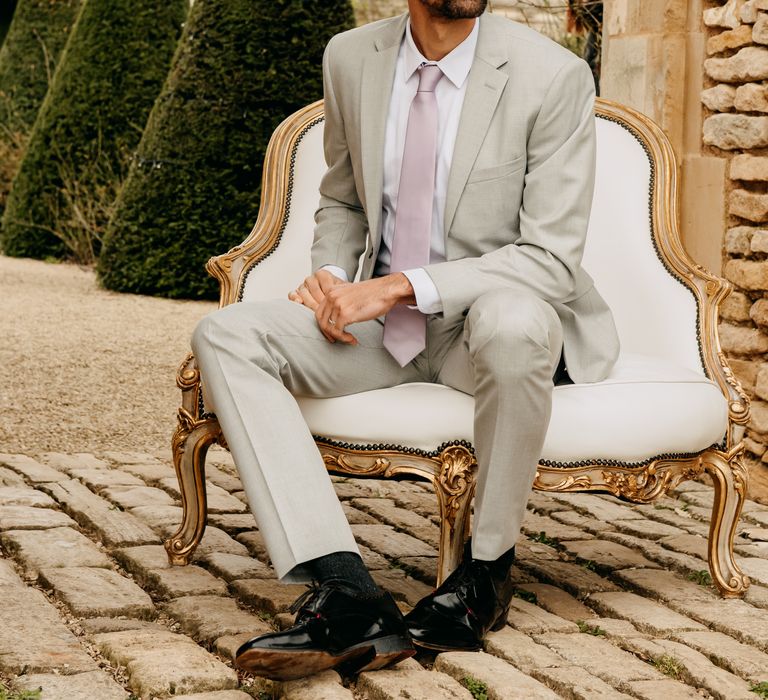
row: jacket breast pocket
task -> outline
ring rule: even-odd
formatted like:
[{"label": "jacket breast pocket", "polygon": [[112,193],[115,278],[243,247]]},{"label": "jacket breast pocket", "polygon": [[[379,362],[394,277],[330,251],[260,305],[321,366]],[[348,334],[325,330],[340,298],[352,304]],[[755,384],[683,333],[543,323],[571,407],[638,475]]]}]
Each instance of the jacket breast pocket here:
[{"label": "jacket breast pocket", "polygon": [[497,165],[474,169],[470,174],[467,180],[467,184],[489,181],[509,175],[525,167],[526,161],[526,155],[522,154],[513,159]]}]

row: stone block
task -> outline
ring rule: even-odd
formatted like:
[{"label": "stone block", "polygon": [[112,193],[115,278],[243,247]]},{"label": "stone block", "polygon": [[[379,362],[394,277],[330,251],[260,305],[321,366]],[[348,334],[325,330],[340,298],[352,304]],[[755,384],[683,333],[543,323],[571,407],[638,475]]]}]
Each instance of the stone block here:
[{"label": "stone block", "polygon": [[559,510],[550,514],[550,517],[554,520],[583,530],[590,534],[597,535],[604,532],[614,530],[615,526],[610,522],[605,522],[570,510],[566,511]]},{"label": "stone block", "polygon": [[611,571],[634,567],[652,567],[657,566],[638,552],[618,543],[598,540],[580,541],[568,542],[564,544],[566,551],[583,561],[592,562],[599,568]]},{"label": "stone block", "polygon": [[141,486],[125,486],[121,485],[104,488],[101,495],[119,506],[124,510],[127,510],[138,507],[157,506],[171,506],[175,504],[174,500],[164,491],[158,488],[149,487],[142,484]]},{"label": "stone block", "polygon": [[239,579],[252,578],[274,578],[275,574],[273,570],[262,562],[251,557],[217,552],[213,552],[203,556],[201,560],[213,573],[229,582]]},{"label": "stone block", "polygon": [[80,566],[109,568],[111,564],[107,556],[82,534],[70,528],[53,528],[42,530],[26,530],[6,531],[0,535],[0,541],[21,563],[29,576],[36,576],[39,569],[46,568]]},{"label": "stone block", "polygon": [[52,672],[66,668],[70,674],[97,670],[96,664],[86,652],[74,635],[61,620],[58,612],[41,591],[27,587],[14,571],[10,562],[0,560],[0,593],[2,600],[0,607],[0,671],[5,676]]},{"label": "stone block", "polygon": [[672,525],[652,520],[643,521],[627,520],[622,521],[617,521],[616,525],[619,532],[653,540],[657,540],[671,535],[681,534],[680,528]]},{"label": "stone block", "polygon": [[750,246],[752,253],[768,253],[768,231],[762,230],[757,230],[753,235]]},{"label": "stone block", "polygon": [[742,643],[723,633],[708,631],[690,631],[677,633],[673,635],[674,640],[685,644],[703,654],[718,666],[749,681],[756,683],[768,681],[768,654]]},{"label": "stone block", "polygon": [[63,505],[64,509],[79,523],[86,528],[95,530],[105,544],[115,546],[150,544],[159,542],[158,536],[134,516],[129,513],[119,511],[109,502],[93,493],[79,481],[68,480],[58,483],[45,485],[46,490]]},{"label": "stone block", "polygon": [[[728,230],[725,237],[725,248],[727,253],[734,255],[746,256],[750,254],[751,250],[751,237],[755,229],[748,226],[738,226]],[[742,157],[738,155],[736,158]],[[733,178],[733,170],[731,175]]]},{"label": "stone block", "polygon": [[718,329],[722,348],[728,353],[747,355],[761,354],[768,351],[768,335],[759,329],[745,326],[737,326],[726,323],[720,323]]},{"label": "stone block", "polygon": [[[196,550],[193,558],[197,560],[201,559],[204,555],[214,552],[221,552],[245,556],[249,553],[245,545],[240,543],[218,528],[214,527],[208,526],[201,541]],[[165,533],[168,537],[177,529],[175,527],[165,529]],[[240,537],[244,537],[251,533],[243,533]]]},{"label": "stone block", "polygon": [[167,532],[169,528],[173,530],[179,526],[182,521],[183,515],[182,508],[177,506],[141,506],[130,509],[130,513],[152,528],[163,532]]},{"label": "stone block", "polygon": [[65,514],[52,509],[28,506],[12,505],[1,505],[0,510],[0,530],[23,529],[46,529],[58,527],[70,527],[77,526],[75,522]]},{"label": "stone block", "polygon": [[255,529],[256,525],[255,519],[251,513],[208,513],[208,523],[223,530],[232,536]]},{"label": "stone block", "polygon": [[768,44],[768,13],[760,12],[753,27],[752,39],[755,44]]},{"label": "stone block", "polygon": [[354,700],[354,695],[350,690],[341,685],[341,677],[334,671],[327,671],[308,678],[282,683],[280,700]]},{"label": "stone block", "polygon": [[62,472],[70,474],[73,469],[91,468],[92,469],[108,469],[110,464],[90,453],[67,453],[47,452],[40,455],[40,460],[44,463]]},{"label": "stone block", "polygon": [[608,617],[616,617],[630,621],[637,629],[654,635],[665,636],[672,632],[704,630],[702,625],[659,604],[630,592],[607,592],[593,594],[590,598],[590,604],[602,614]]},{"label": "stone block", "polygon": [[555,586],[539,583],[518,584],[518,588],[534,594],[538,605],[551,614],[572,622],[589,619],[596,616],[593,611],[568,593]]},{"label": "stone block", "polygon": [[105,459],[116,463],[121,467],[126,465],[141,464],[163,464],[154,455],[147,453],[137,452],[105,451],[101,456]]},{"label": "stone block", "polygon": [[112,678],[108,673],[102,670],[98,670],[72,675],[48,674],[33,674],[19,676],[14,682],[15,689],[29,691],[42,690],[41,700],[54,700],[58,698],[69,700],[129,700],[129,694],[119,685]]},{"label": "stone block", "polygon": [[546,537],[559,541],[591,538],[590,533],[585,533],[582,529],[559,522],[551,518],[527,511],[521,526],[524,533],[530,537],[535,539],[543,533]]},{"label": "stone block", "polygon": [[473,695],[454,678],[441,672],[424,670],[418,663],[407,660],[392,668],[379,671],[362,673],[358,678],[356,690],[372,700],[403,700],[403,689],[407,688],[408,700],[472,700]]},{"label": "stone block", "polygon": [[654,660],[665,656],[673,659],[679,663],[681,679],[690,685],[707,691],[716,698],[724,698],[736,700],[752,700],[753,695],[749,689],[748,683],[725,670],[716,666],[701,653],[681,643],[664,639],[651,640],[627,640],[628,647]]},{"label": "stone block", "polygon": [[101,468],[80,468],[72,468],[69,472],[72,477],[81,481],[89,487],[93,492],[98,492],[105,488],[119,486],[145,486],[143,481],[132,474],[117,469]]},{"label": "stone block", "polygon": [[731,215],[740,217],[756,223],[765,222],[768,218],[768,195],[749,192],[745,190],[735,189],[729,194],[729,211]]},{"label": "stone block", "polygon": [[187,637],[159,628],[155,630],[141,630],[101,634],[93,637],[93,642],[114,665],[124,666],[129,680],[129,684],[134,693],[142,697],[178,695],[188,693],[233,689],[239,684],[236,672],[222,663],[211,654]]},{"label": "stone block", "polygon": [[433,526],[430,520],[408,509],[396,506],[391,500],[379,498],[356,498],[351,501],[352,505],[376,517],[379,521],[397,528],[410,530],[419,527],[432,528]]},{"label": "stone block", "polygon": [[633,696],[642,700],[701,700],[702,696],[697,690],[678,681],[670,679],[647,681],[635,681],[627,684],[628,691],[632,692]]},{"label": "stone block", "polygon": [[576,509],[583,514],[587,514],[598,520],[606,522],[612,522],[616,520],[633,519],[642,520],[644,516],[616,499],[605,499],[595,495],[586,493],[578,493],[566,494],[558,493],[551,495],[554,499]]},{"label": "stone block", "polygon": [[373,578],[377,585],[391,593],[395,600],[404,601],[413,606],[425,596],[432,592],[433,588],[409,576],[405,575],[402,570],[395,569],[387,571],[375,571],[371,572]]},{"label": "stone block", "polygon": [[751,407],[750,417],[748,425],[751,429],[763,435],[768,435],[768,402],[757,400],[752,400]]},{"label": "stone block", "polygon": [[712,36],[707,40],[707,53],[711,55],[738,48],[750,45],[752,42],[752,30],[750,26],[742,25],[731,30],[728,30]]},{"label": "stone block", "polygon": [[164,610],[180,624],[181,631],[199,642],[210,644],[221,636],[249,633],[252,637],[274,631],[262,619],[239,608],[234,599],[208,595],[182,597],[164,605]]},{"label": "stone block", "polygon": [[573,563],[556,560],[520,560],[519,565],[525,570],[534,574],[538,580],[555,585],[571,593],[577,597],[582,598],[594,592],[617,590],[617,586],[607,579],[588,569]]},{"label": "stone block", "polygon": [[578,633],[578,627],[575,623],[552,614],[538,606],[521,599],[514,598],[511,602],[507,619],[508,624],[519,631],[528,634],[537,634],[553,632],[564,633]]},{"label": "stone block", "polygon": [[460,682],[465,678],[470,677],[485,684],[489,697],[502,698],[509,694],[509,689],[514,688],[516,694],[529,700],[556,700],[559,696],[541,683],[498,658],[482,652],[450,652],[437,655],[434,667],[436,670],[451,676]]},{"label": "stone block", "polygon": [[423,542],[405,533],[396,531],[392,527],[385,525],[363,525],[352,525],[351,528],[357,541],[361,542],[366,546],[381,554],[394,558],[409,556],[437,556],[436,550]]},{"label": "stone block", "polygon": [[746,0],[728,0],[724,4],[707,9],[703,12],[704,24],[709,27],[718,27],[737,28],[741,23],[740,16],[740,12]]},{"label": "stone block", "polygon": [[768,98],[765,85],[754,83],[748,83],[737,88],[733,102],[733,106],[738,110],[744,112],[768,112]]},{"label": "stone block", "polygon": [[561,697],[567,697],[576,700],[627,700],[632,697],[617,690],[599,678],[589,673],[584,669],[573,666],[562,668],[548,668],[535,671],[533,675],[544,683],[558,692]]},{"label": "stone block", "polygon": [[0,453],[0,463],[7,466],[14,471],[22,475],[29,481],[33,483],[39,483],[54,482],[67,479],[66,475],[48,465],[43,464],[25,455]]},{"label": "stone block", "polygon": [[[173,695],[174,700],[252,700],[253,696],[240,690],[226,690],[222,691],[216,691],[179,695]],[[318,700],[322,700],[320,697]]]},{"label": "stone block", "polygon": [[701,101],[709,110],[717,112],[726,112],[733,109],[736,95],[736,88],[730,85],[722,84],[718,84],[717,86],[703,90],[701,94]]},{"label": "stone block", "polygon": [[768,328],[768,299],[762,298],[756,301],[750,308],[749,316],[754,323],[759,326],[764,328]]},{"label": "stone block", "polygon": [[110,569],[78,567],[41,569],[40,580],[47,587],[53,590],[57,598],[63,601],[76,617],[117,617],[124,616],[150,620],[156,616],[156,610],[149,596],[131,580]]},{"label": "stone block", "polygon": [[165,549],[161,546],[148,545],[121,549],[114,552],[115,558],[123,565],[125,569],[135,576],[142,586],[153,590],[164,599],[195,595],[227,595],[227,587],[225,583],[204,569],[194,565],[180,567],[170,565]]},{"label": "stone block", "polygon": [[729,166],[729,172],[731,180],[757,181],[768,180],[768,157],[756,156],[748,154],[740,154],[734,156],[731,160]]},{"label": "stone block", "polygon": [[668,569],[680,572],[685,575],[707,569],[707,561],[689,555],[665,548],[657,542],[622,533],[607,533],[606,538],[632,548],[638,549],[649,559],[656,564]]},{"label": "stone block", "polygon": [[[756,6],[755,0],[747,0],[741,8],[739,12],[739,16],[742,22],[749,25],[754,24],[757,20],[759,12]],[[750,43],[751,41],[751,27],[747,27],[750,31]]]},{"label": "stone block", "polygon": [[768,78],[768,50],[764,47],[747,46],[741,49],[733,56],[726,58],[709,58],[704,61],[704,67],[706,74],[716,82],[729,83],[744,83],[761,80]]},{"label": "stone block", "polygon": [[26,482],[23,476],[4,466],[0,466],[0,487],[26,487]]},{"label": "stone block", "polygon": [[722,114],[710,115],[703,123],[703,139],[705,144],[717,147],[724,150],[731,150],[761,148],[768,145],[768,117],[737,114]]},{"label": "stone block", "polygon": [[[229,513],[243,513],[248,510],[247,506],[241,501],[222,488],[212,483],[206,482],[207,506],[208,512]],[[177,499],[181,498],[177,477],[173,476],[164,478],[159,481],[159,485],[166,491]]]},{"label": "stone block", "polygon": [[659,680],[663,678],[662,674],[630,653],[623,651],[604,639],[586,634],[548,634],[534,637],[539,642],[546,645],[573,665],[584,669],[589,673],[600,678],[611,685],[618,687],[635,680]]},{"label": "stone block", "polygon": [[517,668],[528,674],[535,669],[565,666],[567,662],[560,656],[545,646],[537,643],[530,636],[506,625],[502,630],[495,632],[490,632],[486,637],[484,645],[486,651],[509,662]]},{"label": "stone block", "polygon": [[287,611],[295,600],[307,590],[306,586],[297,584],[283,584],[276,580],[248,579],[233,582],[231,586],[233,592],[245,603],[271,615]]},{"label": "stone block", "polygon": [[151,484],[157,484],[163,479],[173,475],[174,471],[171,466],[159,463],[153,463],[151,464],[129,464],[121,465],[120,468],[123,471],[134,475],[141,479],[146,483]]}]

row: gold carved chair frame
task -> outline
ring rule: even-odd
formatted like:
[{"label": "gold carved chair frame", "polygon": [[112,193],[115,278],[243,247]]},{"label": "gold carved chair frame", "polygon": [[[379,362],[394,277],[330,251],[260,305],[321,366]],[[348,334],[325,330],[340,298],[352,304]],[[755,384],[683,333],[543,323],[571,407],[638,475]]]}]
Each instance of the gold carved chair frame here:
[{"label": "gold carved chair frame", "polygon": [[[749,399],[730,368],[720,346],[717,330],[719,305],[732,289],[732,285],[695,264],[682,247],[678,226],[676,162],[671,146],[659,127],[638,112],[604,99],[596,100],[596,117],[619,123],[635,136],[651,159],[650,205],[654,243],[660,262],[694,294],[698,307],[698,345],[707,375],[718,384],[728,402],[729,425],[723,443],[693,455],[662,455],[639,464],[601,460],[573,463],[539,463],[533,488],[551,492],[605,492],[634,503],[650,503],[685,481],[709,473],[714,485],[714,502],[709,533],[708,558],[713,581],[724,597],[742,596],[750,582],[734,560],[733,539],[747,490],[748,476],[742,460],[744,427],[749,417]],[[458,563],[469,526],[470,504],[474,491],[476,463],[471,445],[460,442],[444,445],[429,453],[393,445],[358,446],[338,443],[316,435],[316,442],[330,473],[347,476],[422,479],[434,486],[441,517],[438,580],[443,580]],[[296,147],[305,133],[324,118],[321,100],[301,110],[283,122],[273,134],[265,159],[261,205],[257,223],[245,242],[208,262],[206,270],[220,282],[220,306],[238,302],[248,272],[276,248],[285,224],[292,187]],[[170,562],[177,565],[186,565],[204,533],[207,515],[204,461],[210,444],[226,445],[215,416],[203,413],[200,376],[193,355],[184,358],[176,378],[183,397],[172,445],[174,463],[182,494],[183,523],[165,543]]]}]

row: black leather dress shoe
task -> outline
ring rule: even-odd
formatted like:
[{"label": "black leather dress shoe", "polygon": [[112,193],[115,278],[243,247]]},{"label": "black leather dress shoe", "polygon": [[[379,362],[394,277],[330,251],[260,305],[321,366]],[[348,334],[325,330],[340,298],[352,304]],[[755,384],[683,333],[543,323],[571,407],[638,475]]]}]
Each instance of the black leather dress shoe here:
[{"label": "black leather dress shoe", "polygon": [[319,585],[315,584],[292,605],[291,612],[297,612],[296,624],[288,630],[263,635],[250,640],[238,649],[235,660],[237,666],[259,676],[282,681],[300,678],[333,668],[347,674],[377,669],[394,664],[414,654],[415,650],[410,640],[402,614],[389,593],[383,592],[378,596],[364,596],[342,582],[330,581]]},{"label": "black leather dress shoe", "polygon": [[488,631],[496,631],[504,627],[514,590],[510,575],[510,570],[514,557],[514,547],[497,561],[488,562],[471,559],[469,542],[465,548],[463,562],[434,592],[423,598],[405,618],[413,643],[417,646],[440,651],[471,651],[481,649],[483,640]]}]

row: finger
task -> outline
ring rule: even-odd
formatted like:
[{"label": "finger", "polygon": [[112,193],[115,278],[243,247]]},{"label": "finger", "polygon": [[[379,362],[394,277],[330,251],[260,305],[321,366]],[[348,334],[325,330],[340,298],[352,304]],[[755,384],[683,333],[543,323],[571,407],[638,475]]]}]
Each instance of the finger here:
[{"label": "finger", "polygon": [[303,294],[305,290],[309,293],[316,302],[320,303],[323,299],[325,295],[320,286],[320,285],[314,275],[306,278],[302,286],[300,286],[298,291]]},{"label": "finger", "polygon": [[315,310],[316,319],[319,329],[329,342],[334,343],[335,339],[326,326],[323,325],[323,316],[325,312],[325,307],[327,306],[326,301],[322,301]]},{"label": "finger", "polygon": [[317,280],[323,293],[326,294],[335,286],[339,284],[344,284],[344,281],[338,278],[330,272],[323,270],[321,270],[316,273]]},{"label": "finger", "polygon": [[314,310],[318,307],[319,303],[312,295],[306,286],[302,286],[297,290],[298,294],[301,299],[303,304],[312,310]]},{"label": "finger", "polygon": [[303,304],[303,301],[301,297],[294,291],[288,293],[288,297],[291,301],[299,304]]}]

